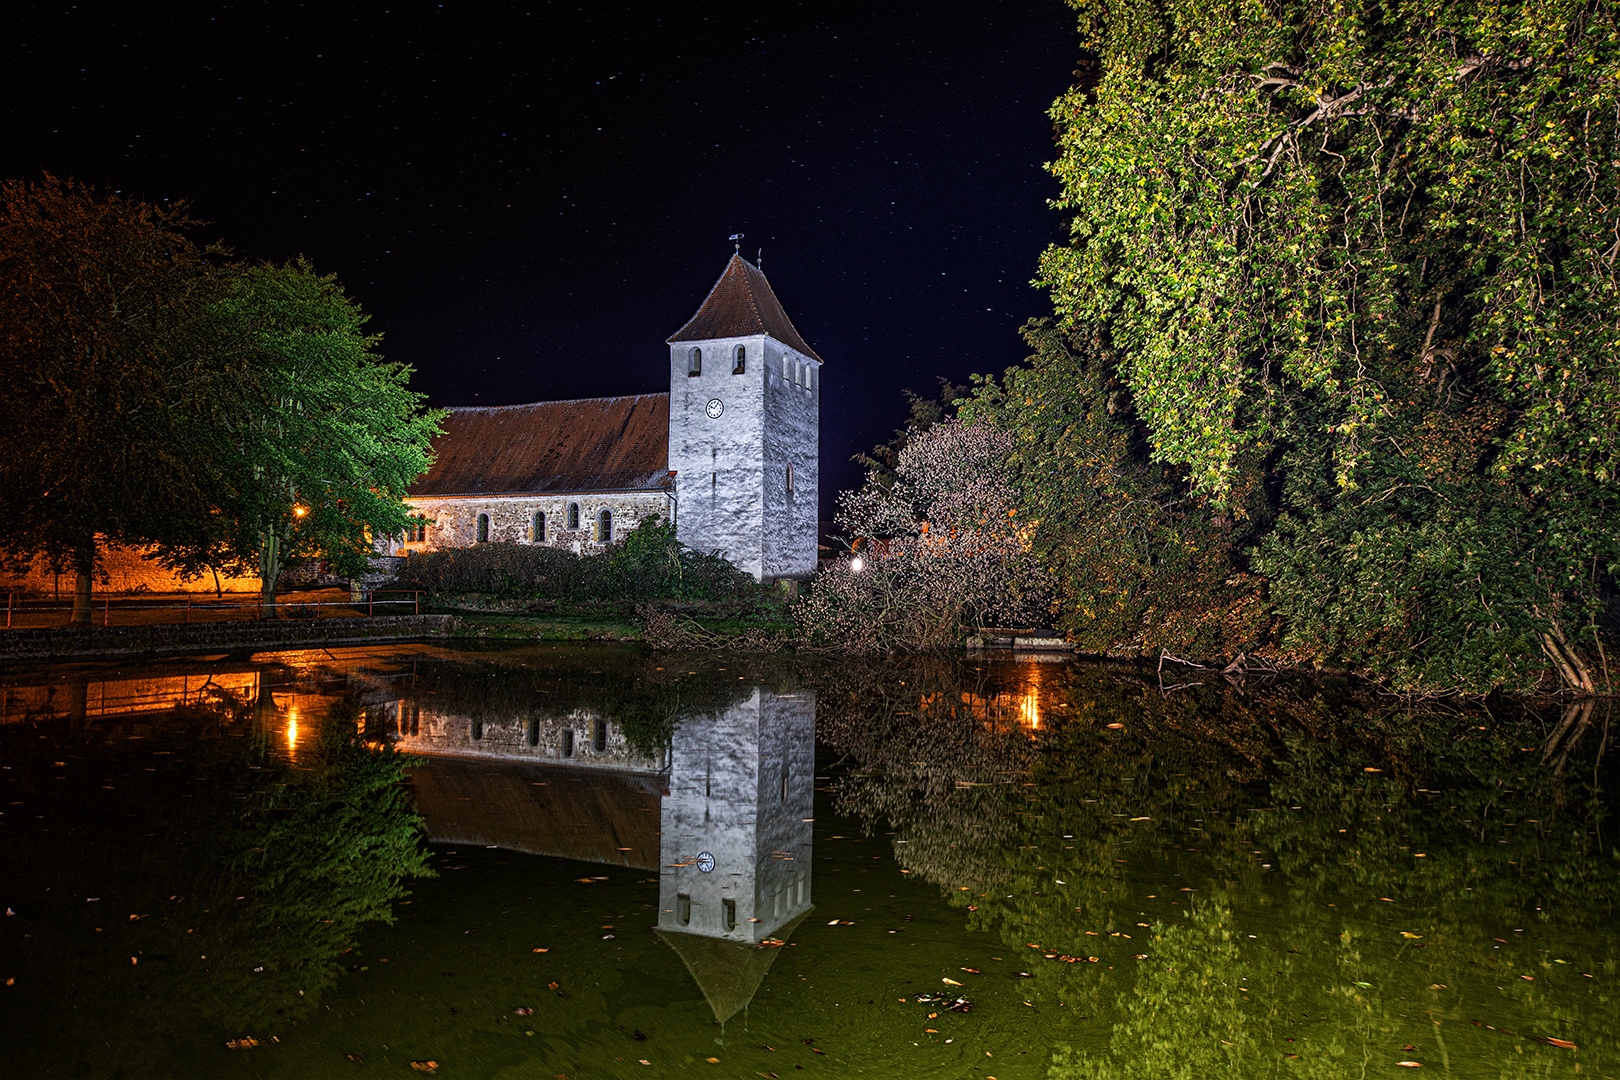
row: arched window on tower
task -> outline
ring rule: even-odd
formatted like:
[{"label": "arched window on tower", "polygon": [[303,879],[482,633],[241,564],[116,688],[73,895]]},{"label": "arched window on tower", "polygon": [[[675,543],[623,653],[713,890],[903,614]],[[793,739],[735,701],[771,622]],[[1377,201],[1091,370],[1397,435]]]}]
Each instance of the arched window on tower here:
[{"label": "arched window on tower", "polygon": [[737,375],[744,374],[746,369],[746,347],[742,345],[737,345],[735,351],[735,362],[732,374]]},{"label": "arched window on tower", "polygon": [[532,543],[541,544],[546,543],[546,514],[542,511],[536,511],[533,518],[531,537]]},{"label": "arched window on tower", "polygon": [[476,543],[489,543],[490,523],[489,515],[485,513],[480,513],[477,518],[476,537]]},{"label": "arched window on tower", "polygon": [[688,377],[696,377],[701,375],[701,349],[697,347],[692,347],[689,352],[688,363]]},{"label": "arched window on tower", "polygon": [[604,509],[600,511],[598,522],[598,540],[605,543],[613,541],[613,519],[611,510]]},{"label": "arched window on tower", "polygon": [[570,503],[568,506],[567,515],[568,529],[573,530],[579,529],[580,525],[580,511],[578,503]]}]

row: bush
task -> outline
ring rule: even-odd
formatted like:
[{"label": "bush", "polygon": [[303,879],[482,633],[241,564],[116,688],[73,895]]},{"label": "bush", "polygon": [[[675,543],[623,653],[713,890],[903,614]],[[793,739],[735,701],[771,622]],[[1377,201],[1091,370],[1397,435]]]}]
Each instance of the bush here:
[{"label": "bush", "polygon": [[656,515],[645,520],[604,553],[584,555],[545,545],[494,543],[409,554],[400,576],[400,584],[434,593],[480,593],[512,598],[545,598],[573,601],[601,600],[631,602],[664,599],[697,600],[727,600],[750,596],[757,586],[752,578],[716,554],[703,554],[686,547],[675,538],[675,525]]}]

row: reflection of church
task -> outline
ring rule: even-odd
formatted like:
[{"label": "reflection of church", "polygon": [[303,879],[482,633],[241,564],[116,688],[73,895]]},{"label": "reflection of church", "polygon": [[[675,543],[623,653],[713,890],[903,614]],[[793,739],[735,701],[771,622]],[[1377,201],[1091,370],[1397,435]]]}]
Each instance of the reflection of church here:
[{"label": "reflection of church", "polygon": [[745,701],[712,718],[683,722],[674,733],[668,791],[662,810],[659,935],[680,954],[722,1023],[748,1004],[774,957],[775,950],[809,910],[814,754],[814,693],[778,694],[760,687]]},{"label": "reflection of church", "polygon": [[758,685],[721,712],[680,716],[667,751],[655,758],[643,757],[630,747],[616,721],[587,711],[479,720],[437,713],[416,703],[397,702],[386,723],[397,728],[399,748],[428,758],[411,776],[416,799],[434,842],[477,844],[659,872],[658,934],[682,959],[721,1023],[748,1005],[783,942],[810,909],[815,700],[813,692],[780,693]]}]

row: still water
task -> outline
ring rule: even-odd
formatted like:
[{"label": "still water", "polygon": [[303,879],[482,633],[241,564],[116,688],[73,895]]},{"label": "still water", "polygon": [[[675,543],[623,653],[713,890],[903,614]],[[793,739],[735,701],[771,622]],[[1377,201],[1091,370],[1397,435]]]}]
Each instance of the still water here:
[{"label": "still water", "polygon": [[1430,1072],[1461,1077],[1620,1076],[1615,777],[1608,706],[1413,706],[1311,681],[1234,682],[1200,671],[1167,688],[1155,673],[1028,658],[838,662],[535,646],[489,652],[402,645],[0,670],[0,1076],[33,1077],[789,1077],[1361,1077]]}]

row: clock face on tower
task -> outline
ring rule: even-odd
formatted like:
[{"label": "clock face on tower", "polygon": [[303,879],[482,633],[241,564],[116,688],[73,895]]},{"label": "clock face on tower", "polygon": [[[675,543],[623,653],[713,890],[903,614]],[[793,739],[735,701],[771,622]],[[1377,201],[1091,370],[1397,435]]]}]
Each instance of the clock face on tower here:
[{"label": "clock face on tower", "polygon": [[717,398],[708,400],[706,408],[707,415],[711,418],[719,418],[723,412],[723,403]]}]

